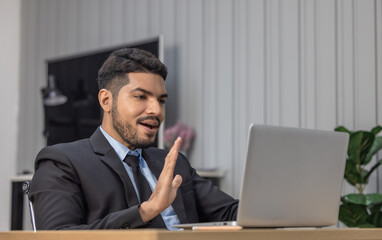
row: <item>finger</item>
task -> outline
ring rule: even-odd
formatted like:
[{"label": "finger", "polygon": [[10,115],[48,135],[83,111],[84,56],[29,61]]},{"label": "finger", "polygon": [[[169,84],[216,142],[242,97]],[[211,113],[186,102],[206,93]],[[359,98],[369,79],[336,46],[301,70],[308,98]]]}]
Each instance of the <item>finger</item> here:
[{"label": "finger", "polygon": [[178,137],[175,141],[170,151],[170,153],[173,152],[178,152],[180,148],[182,142],[182,138],[180,137]]},{"label": "finger", "polygon": [[174,143],[170,151],[166,157],[165,162],[164,169],[170,168],[170,170],[175,167],[175,164],[178,157],[178,152],[180,148],[182,142],[182,138],[180,137],[178,137]]},{"label": "finger", "polygon": [[172,186],[174,190],[177,190],[180,186],[182,183],[182,177],[180,175],[176,175],[173,180],[172,182]]}]

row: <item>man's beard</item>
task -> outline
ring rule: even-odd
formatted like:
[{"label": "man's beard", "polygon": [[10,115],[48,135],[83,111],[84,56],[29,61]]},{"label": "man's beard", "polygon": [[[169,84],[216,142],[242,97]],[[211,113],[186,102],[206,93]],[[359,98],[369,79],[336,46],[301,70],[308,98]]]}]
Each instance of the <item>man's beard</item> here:
[{"label": "man's beard", "polygon": [[[135,128],[128,122],[122,122],[120,115],[117,108],[116,103],[113,102],[112,107],[112,122],[114,130],[115,130],[122,139],[124,142],[133,147],[138,148],[145,148],[153,146],[155,141],[155,137],[151,141],[149,137],[145,138],[139,138],[137,128]],[[139,120],[138,118],[137,123],[138,125]]]}]

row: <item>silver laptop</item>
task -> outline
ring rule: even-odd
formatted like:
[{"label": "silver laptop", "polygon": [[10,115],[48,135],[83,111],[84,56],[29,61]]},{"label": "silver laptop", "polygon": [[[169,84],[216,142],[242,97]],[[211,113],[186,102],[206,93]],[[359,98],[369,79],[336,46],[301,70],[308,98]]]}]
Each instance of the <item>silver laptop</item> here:
[{"label": "silver laptop", "polygon": [[246,159],[243,177],[237,220],[236,222],[219,222],[195,224],[177,225],[184,228],[202,225],[237,225],[245,227],[320,227],[333,225],[337,224],[342,182],[347,154],[348,141],[349,135],[345,133],[270,126],[251,124],[249,130]]}]

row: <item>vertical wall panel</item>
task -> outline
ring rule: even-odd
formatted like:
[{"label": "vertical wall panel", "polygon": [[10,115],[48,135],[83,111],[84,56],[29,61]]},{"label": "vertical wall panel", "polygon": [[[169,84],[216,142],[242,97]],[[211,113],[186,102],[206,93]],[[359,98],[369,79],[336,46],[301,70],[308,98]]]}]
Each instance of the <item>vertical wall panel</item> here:
[{"label": "vertical wall panel", "polygon": [[202,91],[204,96],[203,119],[204,131],[197,135],[199,141],[203,138],[205,147],[204,150],[204,156],[203,167],[212,168],[220,166],[219,161],[216,157],[216,152],[219,150],[216,142],[217,130],[217,122],[219,119],[217,116],[217,111],[216,107],[217,103],[216,98],[218,90],[216,86],[219,79],[217,79],[217,47],[216,43],[217,39],[217,4],[216,0],[203,1],[204,23],[203,32],[203,53],[204,65],[203,78],[204,84]]},{"label": "vertical wall panel", "polygon": [[[82,21],[80,25],[81,27],[80,48],[83,49],[95,49],[100,43],[99,31],[100,33],[99,24],[99,16],[100,6],[99,1],[89,0],[81,0],[80,3],[80,12]],[[59,2],[65,2],[64,0]],[[58,28],[57,31],[61,31]]]},{"label": "vertical wall panel", "polygon": [[280,2],[280,57],[280,80],[279,84],[280,88],[280,124],[284,126],[299,127],[299,100],[300,98],[299,83],[299,11],[298,0],[285,0]]},{"label": "vertical wall panel", "polygon": [[163,0],[160,4],[161,11],[159,16],[161,23],[159,27],[158,32],[164,36],[164,61],[168,68],[168,74],[166,82],[166,86],[168,93],[170,97],[166,104],[166,125],[171,126],[176,123],[178,116],[178,107],[177,102],[178,96],[178,92],[177,88],[179,83],[176,74],[175,64],[177,55],[176,56],[175,35],[175,7],[174,0]]},{"label": "vertical wall panel", "polygon": [[[246,152],[246,140],[248,112],[248,108],[253,105],[248,102],[246,88],[247,90],[249,81],[247,67],[247,43],[248,39],[247,34],[248,25],[247,14],[248,2],[244,1],[233,1],[233,10],[234,8],[233,17],[234,17],[233,22],[233,72],[232,82],[233,90],[233,113],[235,117],[233,119],[233,138],[232,147],[234,159],[232,165],[234,185],[240,185],[242,170],[241,166],[243,165]],[[234,195],[239,197],[239,188],[236,188]]]},{"label": "vertical wall panel", "polygon": [[120,44],[122,43],[123,33],[122,35],[122,30],[124,27],[123,8],[123,4],[122,0],[111,0],[113,1],[107,0],[109,1],[100,1],[100,38],[101,46],[108,46]]},{"label": "vertical wall panel", "polygon": [[[341,0],[337,2],[337,80],[337,96],[338,100],[337,104],[337,125],[343,125],[349,129],[354,129],[354,48],[353,33],[354,35],[353,27],[354,25],[352,20],[354,7],[353,1]],[[343,194],[353,192],[355,192],[355,188],[345,181],[343,183]]]},{"label": "vertical wall panel", "polygon": [[[41,10],[39,24],[44,31],[41,41],[43,44],[41,47],[43,51],[44,57],[48,59],[53,57],[57,55],[57,33],[56,24],[57,20],[55,16],[56,16],[56,0],[46,0],[42,1]],[[40,83],[47,83],[43,79]]]},{"label": "vertical wall panel", "polygon": [[228,0],[217,1],[217,39],[216,43],[217,47],[217,80],[216,84],[217,92],[217,123],[216,121],[217,131],[216,137],[217,149],[216,156],[219,166],[224,170],[228,172],[222,182],[222,188],[228,191],[232,191],[233,187],[232,176],[232,171],[228,171],[236,160],[237,156],[233,156],[232,151],[233,127],[233,104],[232,92],[233,86],[232,79],[233,75],[232,70],[233,60],[232,43],[233,30],[232,7],[232,1]]},{"label": "vertical wall panel", "polygon": [[[58,50],[58,55],[66,55],[78,51],[79,39],[76,28],[78,27],[78,21],[77,17],[79,16],[77,4],[77,0],[70,0],[68,1],[57,1],[57,5],[56,12],[58,16],[58,20],[56,25],[58,32],[57,44]],[[39,37],[43,37],[43,29],[41,29],[42,33]]]},{"label": "vertical wall panel", "polygon": [[316,80],[316,29],[315,0],[301,0],[300,3],[300,43],[300,69],[301,73],[300,78],[300,94],[301,98],[300,105],[300,119],[301,127],[313,129],[316,128],[316,86],[315,88]]},{"label": "vertical wall panel", "polygon": [[178,116],[178,104],[176,100],[178,97],[178,90],[179,80],[176,75],[175,65],[177,57],[176,53],[175,38],[175,7],[174,0],[165,0],[160,3],[161,11],[160,17],[161,23],[159,27],[158,32],[164,36],[164,61],[168,68],[168,73],[166,82],[166,86],[168,93],[170,97],[166,104],[166,125],[171,126],[176,123]]},{"label": "vertical wall panel", "polygon": [[[205,128],[203,125],[202,114],[194,114],[188,110],[192,109],[197,112],[202,113],[203,111],[204,96],[202,91],[203,85],[203,76],[202,72],[204,69],[204,63],[201,49],[203,49],[203,4],[201,0],[188,1],[189,20],[187,24],[189,45],[187,47],[187,56],[190,60],[187,66],[187,80],[185,83],[187,90],[186,100],[188,104],[186,109],[188,117],[184,120],[189,124],[194,125],[197,133],[203,133]],[[196,166],[201,166],[203,163],[203,159],[204,147],[209,148],[204,145],[202,139],[198,139],[195,143],[193,149],[192,156],[190,156]]]},{"label": "vertical wall panel", "polygon": [[[376,101],[377,123],[378,125],[382,125],[382,67],[381,69],[382,63],[382,0],[376,0],[375,15],[376,13],[375,20],[376,42],[376,67],[377,65],[376,76],[377,79],[376,84]],[[377,180],[378,192],[382,194],[382,167],[379,167],[377,174]],[[381,151],[378,155],[377,160],[382,159],[382,154]]]},{"label": "vertical wall panel", "polygon": [[135,1],[135,5],[134,14],[135,17],[134,22],[134,39],[138,40],[147,37],[148,31],[148,4],[147,0],[138,0],[140,1]]},{"label": "vertical wall panel", "polygon": [[188,109],[184,108],[187,106],[187,101],[185,101],[187,94],[187,90],[185,82],[187,81],[188,64],[187,51],[187,47],[189,44],[187,27],[188,11],[187,7],[188,7],[186,0],[175,1],[175,40],[176,60],[174,67],[176,74],[178,85],[178,93],[176,101],[178,102],[178,108],[179,114],[178,118],[183,121],[187,120],[188,114],[187,116]]},{"label": "vertical wall panel", "polygon": [[[369,130],[376,125],[376,93],[375,89],[376,85],[376,70],[375,55],[376,51],[375,38],[375,17],[374,13],[375,5],[375,1],[369,0],[361,2],[357,1],[355,3],[355,14],[354,18],[355,22],[355,38],[354,36],[355,44],[355,87],[357,90],[355,95],[356,125],[357,129],[365,129]],[[374,173],[370,178],[365,192],[375,192],[377,189],[377,181],[376,176]],[[375,164],[375,159],[373,159],[371,165]]]},{"label": "vertical wall panel", "polygon": [[316,117],[318,129],[324,129],[333,130],[336,123],[336,75],[335,48],[336,44],[335,27],[336,22],[335,13],[335,2],[331,0],[321,0],[316,2],[316,62],[316,85],[315,85],[317,93],[316,97],[316,109],[317,113]]},{"label": "vertical wall panel", "polygon": [[354,129],[354,89],[354,37],[354,31],[353,16],[354,6],[353,1],[340,0],[337,3],[338,12],[337,17],[338,28],[337,35],[337,52],[338,94],[338,125],[343,125],[350,129]]},{"label": "vertical wall panel", "polygon": [[163,15],[161,11],[161,6],[163,5],[163,1],[153,0],[148,0],[147,6],[148,8],[148,32],[148,36],[155,36],[160,34],[159,30],[163,24],[161,20],[161,18]]},{"label": "vertical wall panel", "polygon": [[123,19],[124,19],[122,32],[124,41],[129,42],[133,41],[135,38],[135,27],[137,23],[136,20],[136,0],[125,0],[123,3],[124,12],[123,13]]},{"label": "vertical wall panel", "polygon": [[355,24],[354,28],[355,30],[354,38],[355,44],[355,88],[359,91],[356,91],[355,99],[356,117],[356,128],[366,128],[368,129],[374,126],[376,122],[375,101],[375,80],[376,78],[375,73],[376,69],[375,64],[375,55],[376,49],[375,44],[374,9],[375,5],[373,0],[367,0],[363,1],[355,1],[355,8],[354,10],[355,14],[354,18]]},{"label": "vertical wall panel", "polygon": [[246,48],[247,48],[246,61],[247,61],[246,66],[248,74],[248,87],[246,93],[248,101],[248,123],[252,122],[262,124],[265,122],[265,79],[266,81],[265,56],[266,47],[265,34],[265,0],[248,0],[246,11],[247,19],[247,34],[248,38]]},{"label": "vertical wall panel", "polygon": [[266,124],[276,125],[280,125],[280,103],[281,99],[280,94],[280,46],[280,2],[275,0],[266,1],[266,68],[267,69],[266,76],[266,117]]},{"label": "vertical wall panel", "polygon": [[18,146],[20,150],[16,153],[19,160],[17,167],[17,172],[19,173],[25,170],[33,171],[33,162],[39,148],[39,146],[35,146],[36,142],[36,139],[42,139],[41,132],[37,131],[42,124],[42,122],[34,122],[35,118],[38,118],[38,114],[34,110],[40,106],[35,105],[40,92],[31,91],[38,82],[36,76],[37,69],[33,64],[36,60],[36,45],[38,33],[36,33],[37,25],[37,0],[24,0],[22,3],[22,30],[23,30],[21,38],[22,50],[21,64],[20,83],[20,103],[18,131]]}]

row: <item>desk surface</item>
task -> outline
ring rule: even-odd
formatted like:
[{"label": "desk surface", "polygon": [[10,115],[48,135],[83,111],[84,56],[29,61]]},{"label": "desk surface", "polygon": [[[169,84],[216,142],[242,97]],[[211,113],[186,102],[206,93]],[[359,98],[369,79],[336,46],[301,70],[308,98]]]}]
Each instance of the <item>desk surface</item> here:
[{"label": "desk surface", "polygon": [[67,240],[124,240],[128,239],[151,240],[159,240],[163,239],[170,240],[187,240],[196,239],[200,240],[204,239],[219,240],[251,240],[255,239],[268,240],[307,240],[311,239],[318,240],[330,240],[334,239],[349,240],[366,240],[382,239],[382,229],[246,229],[237,231],[176,231],[174,232],[162,230],[105,230],[83,231],[44,231],[32,232],[20,231],[0,232],[0,240]]}]

